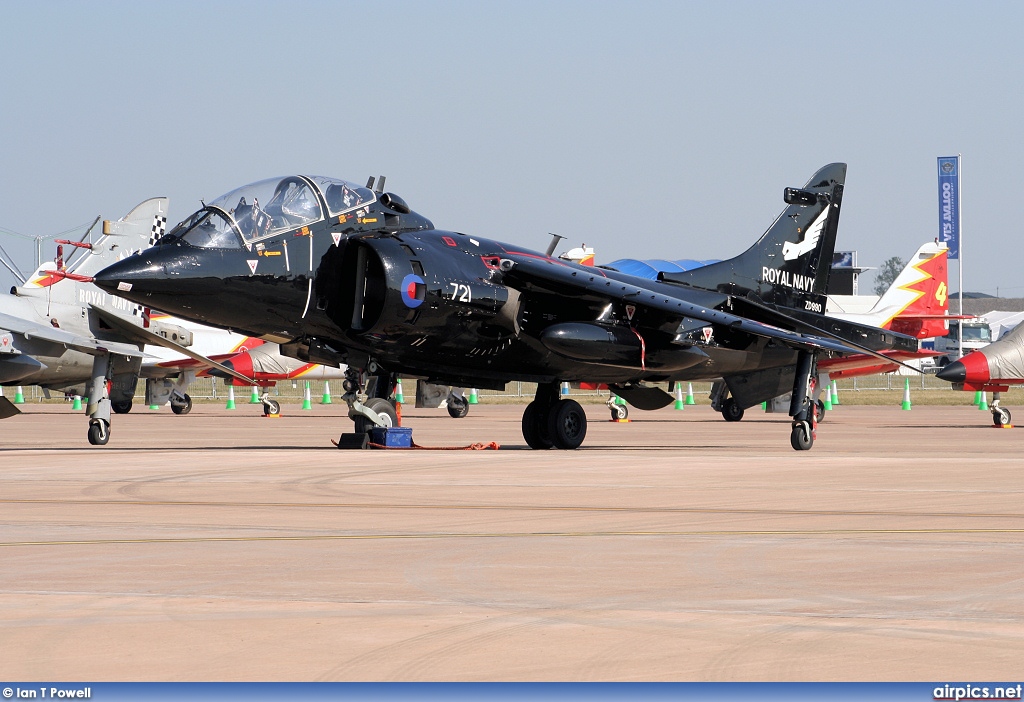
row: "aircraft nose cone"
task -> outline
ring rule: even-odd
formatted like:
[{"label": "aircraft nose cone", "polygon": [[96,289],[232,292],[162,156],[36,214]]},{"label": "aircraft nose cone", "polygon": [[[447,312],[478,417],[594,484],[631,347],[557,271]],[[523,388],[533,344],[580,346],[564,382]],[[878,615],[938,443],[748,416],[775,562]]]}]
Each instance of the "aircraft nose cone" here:
[{"label": "aircraft nose cone", "polygon": [[240,373],[249,377],[254,377],[254,366],[250,354],[246,352],[241,352],[232,357],[224,362],[225,365]]},{"label": "aircraft nose cone", "polygon": [[991,376],[988,359],[985,354],[979,351],[975,351],[948,365],[936,374],[939,379],[954,383],[983,384],[991,380]]},{"label": "aircraft nose cone", "polygon": [[[249,378],[255,378],[251,356],[246,352],[241,352],[228,359],[222,360],[220,363],[225,367],[231,370]],[[209,374],[216,377],[231,378],[231,375],[216,368],[209,369]]]},{"label": "aircraft nose cone", "polygon": [[967,375],[967,370],[964,364],[959,361],[954,361],[944,367],[935,374],[938,379],[953,383],[962,383],[966,381]]},{"label": "aircraft nose cone", "polygon": [[102,270],[94,276],[94,283],[103,290],[133,300],[133,293],[138,294],[148,292],[149,283],[166,279],[166,273],[164,266],[145,260],[138,256],[133,256],[113,264]]}]

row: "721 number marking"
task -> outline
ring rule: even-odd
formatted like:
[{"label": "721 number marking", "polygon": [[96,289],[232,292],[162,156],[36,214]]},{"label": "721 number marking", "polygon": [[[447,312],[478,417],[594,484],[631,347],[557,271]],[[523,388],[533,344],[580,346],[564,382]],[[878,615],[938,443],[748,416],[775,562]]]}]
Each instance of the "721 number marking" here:
[{"label": "721 number marking", "polygon": [[465,284],[456,283],[452,282],[452,283],[447,284],[453,288],[452,296],[451,300],[467,303],[471,303],[472,301],[471,290],[469,286]]}]

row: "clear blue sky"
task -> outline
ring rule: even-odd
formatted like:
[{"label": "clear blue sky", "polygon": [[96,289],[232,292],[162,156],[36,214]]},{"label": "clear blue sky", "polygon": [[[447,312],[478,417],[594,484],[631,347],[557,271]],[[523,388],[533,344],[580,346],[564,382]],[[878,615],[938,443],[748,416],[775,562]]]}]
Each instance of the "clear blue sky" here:
[{"label": "clear blue sky", "polygon": [[196,2],[0,0],[0,243],[30,268],[33,246],[9,232],[32,236],[81,231],[98,214],[114,220],[148,197],[169,195],[174,222],[239,184],[288,173],[324,174],[361,182],[376,174],[437,226],[544,249],[551,231],[598,248],[598,262],[622,257],[725,258],[746,249],[781,211],[783,187],[802,184],[820,165],[837,160],[850,164],[837,248],[858,251],[861,265],[878,265],[891,256],[906,258],[938,232],[936,157],[963,153],[964,289],[1024,297],[1018,220],[1024,68],[1020,42],[1024,4],[1013,2],[570,2],[548,1]]}]

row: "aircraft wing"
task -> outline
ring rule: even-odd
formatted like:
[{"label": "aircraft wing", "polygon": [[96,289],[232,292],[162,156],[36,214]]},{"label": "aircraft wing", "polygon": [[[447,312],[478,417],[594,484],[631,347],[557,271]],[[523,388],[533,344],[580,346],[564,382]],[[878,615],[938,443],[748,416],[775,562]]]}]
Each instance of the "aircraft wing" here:
[{"label": "aircraft wing", "polygon": [[136,346],[126,343],[103,340],[77,334],[55,327],[39,324],[22,318],[0,313],[0,328],[29,339],[37,339],[56,344],[95,356],[107,353],[113,353],[133,357],[143,357],[144,353]]},{"label": "aircraft wing", "polygon": [[904,361],[920,360],[935,357],[942,354],[932,351],[923,350],[916,352],[891,351],[886,354],[893,362],[881,361],[865,354],[859,354],[838,358],[823,358],[818,361],[819,372],[827,373],[832,379],[858,377],[891,372],[897,370],[899,365],[904,365]]},{"label": "aircraft wing", "polygon": [[972,319],[976,319],[978,315],[960,315],[938,314],[930,314],[900,313],[893,316],[893,319],[919,320],[937,320],[952,321]]},{"label": "aircraft wing", "polygon": [[[831,339],[822,329],[823,336],[790,331],[704,306],[648,288],[606,277],[598,271],[583,271],[560,263],[521,254],[505,254],[502,268],[505,272],[504,284],[514,287],[522,286],[542,288],[555,293],[588,297],[598,300],[615,301],[668,315],[693,318],[711,324],[721,325],[766,338],[774,339],[794,348],[826,350],[846,355],[861,352],[889,361],[888,357],[873,350],[845,340]],[[786,319],[798,326],[810,326],[795,319]]]},{"label": "aircraft wing", "polygon": [[143,377],[152,378],[170,377],[183,371],[190,370],[196,371],[198,375],[202,375],[212,367],[211,362],[221,363],[234,357],[237,353],[218,354],[198,359],[186,356],[165,360],[154,360],[144,361],[142,373]]},{"label": "aircraft wing", "polygon": [[171,341],[115,314],[90,304],[91,308],[107,323],[137,338],[141,338],[145,343],[157,345],[172,349],[209,367],[216,368],[231,377],[236,378],[250,385],[258,385],[256,381],[214,360]]}]

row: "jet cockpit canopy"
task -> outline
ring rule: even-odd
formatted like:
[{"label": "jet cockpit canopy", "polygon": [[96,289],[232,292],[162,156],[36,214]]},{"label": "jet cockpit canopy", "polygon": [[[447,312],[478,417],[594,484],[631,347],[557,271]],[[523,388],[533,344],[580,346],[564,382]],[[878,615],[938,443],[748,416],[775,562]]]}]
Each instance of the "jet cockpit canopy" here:
[{"label": "jet cockpit canopy", "polygon": [[320,176],[286,176],[267,179],[238,188],[214,200],[177,226],[165,238],[166,242],[180,239],[196,247],[237,249],[255,242],[320,221],[328,215],[336,216],[368,206],[376,200],[376,192],[343,180]]}]

